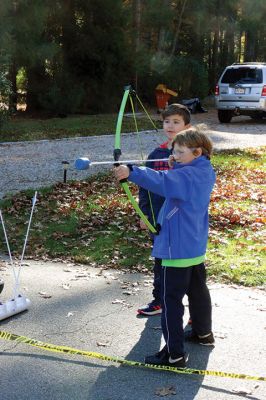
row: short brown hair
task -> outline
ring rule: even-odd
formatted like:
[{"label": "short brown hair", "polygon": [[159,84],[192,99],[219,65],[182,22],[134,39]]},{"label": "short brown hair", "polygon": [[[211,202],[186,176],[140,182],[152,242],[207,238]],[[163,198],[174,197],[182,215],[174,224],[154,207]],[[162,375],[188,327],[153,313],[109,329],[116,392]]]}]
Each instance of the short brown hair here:
[{"label": "short brown hair", "polygon": [[177,144],[181,146],[185,146],[189,148],[201,148],[202,150],[202,154],[208,158],[209,160],[211,157],[213,149],[213,145],[212,142],[205,132],[204,132],[202,127],[196,125],[196,126],[186,129],[176,135],[172,143],[172,145]]},{"label": "short brown hair", "polygon": [[182,117],[184,121],[185,125],[187,125],[189,124],[191,119],[191,115],[189,109],[185,106],[181,104],[177,103],[172,103],[174,104],[170,104],[166,109],[162,111],[162,117],[164,121],[167,117],[168,117],[176,114]]}]

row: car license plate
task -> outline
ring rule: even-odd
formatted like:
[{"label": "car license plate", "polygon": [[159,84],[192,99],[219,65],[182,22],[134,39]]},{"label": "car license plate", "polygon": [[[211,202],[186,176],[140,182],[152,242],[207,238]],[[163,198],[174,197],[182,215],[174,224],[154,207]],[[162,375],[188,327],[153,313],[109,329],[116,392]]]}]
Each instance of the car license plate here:
[{"label": "car license plate", "polygon": [[243,88],[235,88],[235,94],[245,94],[245,89]]}]

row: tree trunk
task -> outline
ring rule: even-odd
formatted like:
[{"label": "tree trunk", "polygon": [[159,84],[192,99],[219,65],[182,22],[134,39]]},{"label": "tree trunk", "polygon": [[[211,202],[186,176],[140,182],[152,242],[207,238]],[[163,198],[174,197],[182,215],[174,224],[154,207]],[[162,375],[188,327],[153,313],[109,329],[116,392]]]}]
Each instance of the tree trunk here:
[{"label": "tree trunk", "polygon": [[230,64],[234,62],[235,60],[235,53],[234,55],[235,47],[235,41],[234,30],[231,26],[226,32],[226,36],[225,41],[227,42],[228,52],[228,56],[227,63]]},{"label": "tree trunk", "polygon": [[172,49],[171,54],[173,56],[175,54],[177,47],[178,40],[181,28],[183,15],[184,13],[187,2],[187,0],[183,0],[183,3],[180,11],[178,15],[178,19],[177,24],[173,41]]},{"label": "tree trunk", "polygon": [[256,60],[255,51],[256,39],[256,35],[255,31],[250,29],[246,31],[246,35],[245,48],[244,60],[248,62],[251,61],[251,62]]},{"label": "tree trunk", "polygon": [[[132,4],[133,8],[133,35],[135,35],[135,59],[137,59],[139,50],[140,50],[141,32],[141,0],[134,0]],[[137,68],[135,71],[134,84],[136,92],[138,91],[138,75]],[[135,101],[135,105],[137,109],[137,105]]]},{"label": "tree trunk", "polygon": [[27,109],[26,107],[27,112],[32,112],[39,111],[43,108],[40,102],[40,97],[43,92],[44,92],[44,88],[48,85],[46,85],[45,71],[44,66],[40,65],[35,67],[27,69],[27,81],[28,79],[27,94],[26,99]]},{"label": "tree trunk", "polygon": [[10,79],[12,92],[9,97],[9,110],[12,112],[16,112],[17,110],[17,98],[18,100],[17,91],[17,84],[16,80],[17,72],[17,68],[15,60],[13,60],[9,68],[8,80],[9,78],[9,81]]},{"label": "tree trunk", "polygon": [[218,53],[219,33],[219,28],[218,23],[214,33],[213,40],[211,46],[210,64],[209,69],[209,78],[210,90],[213,91],[216,84],[217,77],[218,61]]},{"label": "tree trunk", "polygon": [[[166,40],[166,30],[164,20],[160,25],[158,35],[158,42],[156,47],[158,52],[161,52],[166,50],[165,46]],[[162,6],[161,4],[162,10],[165,9],[166,9],[170,7],[169,2],[169,0],[162,0]]]}]

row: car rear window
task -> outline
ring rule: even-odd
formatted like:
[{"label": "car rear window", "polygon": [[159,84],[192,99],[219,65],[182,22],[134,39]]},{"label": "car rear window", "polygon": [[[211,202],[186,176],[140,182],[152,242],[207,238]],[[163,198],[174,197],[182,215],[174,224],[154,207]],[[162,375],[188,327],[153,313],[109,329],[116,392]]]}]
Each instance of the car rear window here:
[{"label": "car rear window", "polygon": [[262,73],[262,69],[258,68],[246,68],[242,67],[240,68],[230,68],[226,70],[221,80],[221,83],[235,84],[240,83],[238,84],[253,83],[262,83],[263,79]]}]

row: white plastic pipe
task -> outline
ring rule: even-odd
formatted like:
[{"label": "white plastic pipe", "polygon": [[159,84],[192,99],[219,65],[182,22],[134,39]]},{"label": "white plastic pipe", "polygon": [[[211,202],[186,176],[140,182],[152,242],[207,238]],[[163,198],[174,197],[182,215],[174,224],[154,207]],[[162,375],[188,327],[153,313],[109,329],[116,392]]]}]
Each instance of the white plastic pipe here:
[{"label": "white plastic pipe", "polygon": [[0,321],[22,312],[28,309],[29,308],[31,303],[29,299],[24,296],[20,295],[13,299],[12,299],[4,303],[0,303]]},{"label": "white plastic pipe", "polygon": [[[28,239],[29,232],[32,219],[33,213],[37,198],[37,190],[32,200],[32,207],[29,221],[23,247],[19,268],[17,274],[16,273],[7,235],[1,210],[0,211],[0,219],[2,224],[11,264],[15,280],[14,289],[14,298],[5,302],[5,303],[0,302],[0,321],[22,312],[28,309],[31,303],[29,299],[22,295],[18,294],[19,286],[19,279],[25,252],[26,247]],[[3,290],[3,284],[2,287]]]}]

